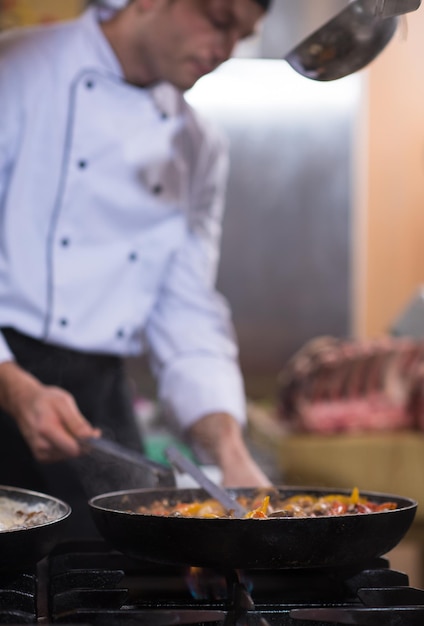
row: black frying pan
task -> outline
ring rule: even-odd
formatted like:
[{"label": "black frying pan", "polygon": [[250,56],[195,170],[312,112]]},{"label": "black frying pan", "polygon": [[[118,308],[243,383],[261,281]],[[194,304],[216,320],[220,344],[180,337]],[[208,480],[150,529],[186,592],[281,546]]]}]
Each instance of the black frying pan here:
[{"label": "black frying pan", "polygon": [[26,512],[27,508],[45,511],[49,517],[49,521],[38,525],[0,531],[0,573],[12,570],[22,570],[35,564],[50,552],[61,538],[63,527],[71,513],[71,507],[64,502],[53,497],[37,492],[6,486],[0,486],[0,498],[12,499],[20,504]]},{"label": "black frying pan", "polygon": [[[381,493],[361,492],[361,496],[380,503],[391,501],[397,502],[398,509],[383,512],[335,517],[251,519],[204,519],[147,515],[134,513],[139,505],[148,505],[158,499],[166,498],[171,502],[200,500],[209,497],[201,489],[185,489],[166,488],[124,491],[96,496],[88,502],[95,522],[100,532],[115,548],[132,557],[173,564],[217,568],[259,569],[280,568],[317,568],[349,566],[368,562],[374,558],[385,554],[397,545],[412,524],[418,503],[410,499]],[[351,494],[348,490],[332,490],[309,487],[280,487],[276,488],[282,498],[305,492],[321,496],[330,493]],[[257,489],[233,489],[234,495],[253,495]]]}]

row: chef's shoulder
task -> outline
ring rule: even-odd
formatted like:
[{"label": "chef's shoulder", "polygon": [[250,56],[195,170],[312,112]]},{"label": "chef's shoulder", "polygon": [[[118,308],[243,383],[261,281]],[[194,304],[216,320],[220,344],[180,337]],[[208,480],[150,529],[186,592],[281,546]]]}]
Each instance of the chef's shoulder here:
[{"label": "chef's shoulder", "polygon": [[184,121],[185,132],[192,150],[198,156],[200,152],[206,152],[212,157],[228,156],[229,147],[229,143],[227,138],[218,125],[205,114],[196,109],[189,103],[187,95],[173,89],[172,97],[175,101],[175,106]]},{"label": "chef's shoulder", "polygon": [[27,27],[13,28],[0,34],[0,70],[4,74],[10,75],[14,74],[22,80],[42,81],[44,75],[56,73],[58,68],[63,64],[63,60],[69,53],[68,49],[70,45],[78,46],[78,32],[73,21],[53,24]]}]

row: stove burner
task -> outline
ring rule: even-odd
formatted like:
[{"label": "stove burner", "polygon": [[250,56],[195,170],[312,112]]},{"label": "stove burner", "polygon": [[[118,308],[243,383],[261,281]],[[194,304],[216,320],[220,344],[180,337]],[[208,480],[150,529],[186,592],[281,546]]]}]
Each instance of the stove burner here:
[{"label": "stove burner", "polygon": [[377,559],[362,571],[330,570],[250,570],[246,572],[228,571],[216,574],[226,582],[227,593],[220,594],[218,599],[193,598],[187,583],[187,568],[132,560],[111,548],[101,541],[64,543],[54,550],[49,557],[40,562],[35,571],[0,576],[0,624],[80,624],[96,626],[166,626],[189,624],[220,626],[299,626],[318,623],[356,624],[366,626],[421,626],[424,622],[424,590],[409,587],[407,575],[390,569],[386,559]]}]

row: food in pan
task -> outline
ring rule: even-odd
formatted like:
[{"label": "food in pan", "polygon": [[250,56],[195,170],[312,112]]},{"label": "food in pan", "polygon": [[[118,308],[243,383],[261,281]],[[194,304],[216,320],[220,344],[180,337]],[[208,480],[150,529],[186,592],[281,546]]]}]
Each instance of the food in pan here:
[{"label": "food in pan", "polygon": [[32,527],[46,523],[56,518],[44,503],[29,504],[10,498],[1,496],[0,499],[0,532]]},{"label": "food in pan", "polygon": [[[292,517],[297,518],[366,514],[392,510],[397,508],[397,504],[393,502],[374,502],[360,496],[359,490],[355,487],[350,495],[336,494],[317,495],[305,493],[301,493],[285,498],[273,493],[267,495],[259,494],[255,497],[239,496],[238,500],[247,510],[246,518],[263,519]],[[232,518],[232,511],[226,511],[220,503],[212,498],[200,501],[171,503],[167,498],[155,501],[148,505],[139,506],[135,512],[142,514],[175,517],[215,518]]]}]

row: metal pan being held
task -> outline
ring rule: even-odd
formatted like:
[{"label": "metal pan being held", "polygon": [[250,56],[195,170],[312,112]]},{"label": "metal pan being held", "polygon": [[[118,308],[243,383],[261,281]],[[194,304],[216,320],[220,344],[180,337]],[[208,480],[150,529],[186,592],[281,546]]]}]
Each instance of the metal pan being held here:
[{"label": "metal pan being held", "polygon": [[0,572],[15,570],[22,570],[35,564],[50,552],[61,539],[64,526],[71,513],[71,508],[67,503],[46,494],[8,486],[0,486]]},{"label": "metal pan being held", "polygon": [[[398,544],[412,524],[418,504],[413,500],[395,495],[361,491],[361,497],[377,503],[395,502],[396,509],[378,512],[317,517],[284,517],[261,519],[173,517],[138,513],[139,507],[148,506],[161,499],[171,503],[194,502],[208,499],[207,493],[200,489],[184,489],[166,488],[123,491],[96,496],[89,501],[93,518],[100,532],[115,548],[132,557],[171,564],[215,568],[260,569],[283,568],[320,568],[354,566],[368,563],[373,559],[387,553]],[[274,487],[269,492],[280,498],[286,498],[299,494],[309,494],[319,497],[336,493],[349,496],[351,492],[343,489],[325,489],[297,487]],[[232,489],[233,496],[254,496],[258,489]]]}]

